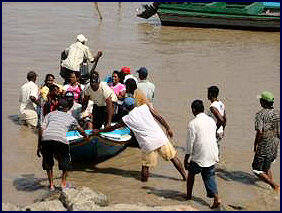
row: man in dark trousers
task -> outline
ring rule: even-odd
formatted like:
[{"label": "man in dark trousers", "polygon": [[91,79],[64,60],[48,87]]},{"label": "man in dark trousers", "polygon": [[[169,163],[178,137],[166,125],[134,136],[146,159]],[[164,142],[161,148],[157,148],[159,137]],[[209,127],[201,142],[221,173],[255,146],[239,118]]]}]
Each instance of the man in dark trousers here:
[{"label": "man in dark trousers", "polygon": [[217,185],[215,177],[215,165],[218,160],[218,148],[216,140],[216,133],[217,127],[215,121],[210,117],[204,113],[204,106],[202,100],[194,100],[191,106],[193,114],[196,117],[191,121],[189,123],[188,128],[187,147],[184,162],[185,169],[188,170],[187,187],[187,195],[186,199],[188,200],[192,199],[192,193],[194,182],[194,178],[196,174],[201,173],[204,184],[207,192],[207,196],[214,199],[213,206],[212,204],[211,208],[216,208],[220,206],[221,200],[218,194]]},{"label": "man in dark trousers", "polygon": [[82,113],[86,110],[89,100],[93,100],[93,108],[92,112],[93,118],[93,126],[98,129],[102,127],[102,125],[111,126],[111,124],[114,114],[114,106],[118,99],[113,90],[108,86],[106,82],[100,82],[100,78],[98,72],[95,71],[91,73],[90,80],[90,84],[86,85],[86,86],[83,91]]}]

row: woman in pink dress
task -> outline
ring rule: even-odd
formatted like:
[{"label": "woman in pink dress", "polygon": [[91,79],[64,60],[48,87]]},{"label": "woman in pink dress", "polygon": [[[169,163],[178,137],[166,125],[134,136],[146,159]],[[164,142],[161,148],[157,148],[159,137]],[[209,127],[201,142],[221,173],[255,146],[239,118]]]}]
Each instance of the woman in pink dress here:
[{"label": "woman in pink dress", "polygon": [[64,89],[66,92],[70,91],[74,93],[74,100],[79,103],[81,103],[81,94],[83,90],[84,86],[80,84],[77,80],[77,78],[75,74],[76,73],[72,73],[69,78],[70,82],[69,84],[64,85]]},{"label": "woman in pink dress", "polygon": [[118,99],[120,100],[124,98],[126,90],[126,88],[124,84],[120,83],[120,72],[118,71],[113,71],[112,77],[113,81],[112,85],[109,87],[113,89]]},{"label": "woman in pink dress", "polygon": [[117,103],[115,106],[115,111],[113,121],[116,122],[120,121],[122,117],[123,113],[123,109],[122,105],[124,97],[125,97],[126,89],[125,85],[122,82],[121,84],[122,79],[121,72],[117,71],[113,71],[112,77],[112,81],[113,81],[111,85],[109,85],[111,89],[112,88],[118,99]]}]

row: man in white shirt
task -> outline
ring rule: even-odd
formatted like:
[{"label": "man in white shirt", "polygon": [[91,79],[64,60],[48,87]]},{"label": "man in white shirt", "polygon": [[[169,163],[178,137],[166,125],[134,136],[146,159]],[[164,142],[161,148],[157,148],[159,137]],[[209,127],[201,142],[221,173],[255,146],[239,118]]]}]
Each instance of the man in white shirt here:
[{"label": "man in white shirt", "polygon": [[223,103],[218,99],[219,90],[217,86],[212,86],[208,88],[208,99],[209,99],[211,103],[210,107],[210,111],[208,114],[215,120],[217,127],[217,133],[216,138],[217,136],[217,141],[219,152],[220,154],[220,142],[221,140],[224,136],[224,132],[226,124],[226,119],[227,121],[225,107]]},{"label": "man in white shirt", "polygon": [[188,128],[187,147],[184,162],[185,169],[188,170],[187,187],[187,195],[186,199],[189,200],[192,198],[192,193],[195,174],[201,173],[204,184],[207,192],[207,196],[214,199],[213,206],[212,204],[211,208],[216,208],[220,206],[221,200],[218,194],[217,185],[215,177],[215,165],[218,161],[218,149],[216,141],[216,124],[212,118],[208,116],[204,113],[204,106],[202,100],[194,100],[191,106],[195,118],[189,123]]},{"label": "man in white shirt", "polygon": [[158,158],[157,158],[159,154],[163,159],[167,161],[171,161],[182,177],[183,181],[187,180],[186,179],[186,175],[183,167],[179,159],[176,155],[177,153],[166,135],[162,129],[155,120],[159,121],[166,130],[168,136],[172,138],[173,133],[167,123],[150,105],[144,104],[139,107],[135,107],[135,99],[130,97],[124,99],[123,105],[129,113],[123,117],[121,122],[113,126],[100,130],[94,130],[94,134],[98,134],[100,132],[107,132],[112,131],[119,128],[127,126],[132,130],[135,136],[140,148],[142,152],[142,162],[141,181],[145,182],[148,181],[149,175],[149,168],[156,167]]},{"label": "man in white shirt", "polygon": [[82,110],[82,105],[78,103],[74,100],[74,93],[71,91],[67,91],[65,95],[65,99],[68,101],[69,105],[69,109],[67,112],[67,113],[72,115],[79,123],[84,129],[93,129],[92,118],[92,116],[83,117]]},{"label": "man in white shirt", "polygon": [[141,67],[140,69],[136,71],[139,75],[139,79],[140,79],[139,83],[137,84],[137,88],[139,89],[146,95],[149,102],[152,103],[154,98],[155,86],[154,84],[147,80],[148,72],[148,71],[145,67]]},{"label": "man in white shirt", "polygon": [[21,87],[19,100],[20,104],[19,115],[20,123],[23,124],[27,124],[28,126],[33,128],[37,126],[38,118],[37,112],[36,110],[36,106],[38,103],[38,97],[39,89],[37,85],[35,83],[37,78],[37,74],[35,72],[31,71],[27,73],[27,79],[29,81],[22,86]]},{"label": "man in white shirt", "polygon": [[61,70],[60,75],[64,78],[67,83],[70,73],[75,72],[78,78],[80,77],[80,69],[82,64],[84,60],[87,60],[92,63],[95,61],[96,57],[94,58],[88,46],[85,45],[86,41],[88,41],[88,40],[84,35],[80,34],[77,37],[77,41],[71,45],[64,52],[66,58],[63,58],[61,62]]},{"label": "man in white shirt", "polygon": [[88,105],[89,100],[93,101],[93,107],[92,111],[93,119],[93,124],[95,128],[100,129],[103,124],[107,126],[111,126],[112,119],[114,114],[114,104],[118,101],[117,97],[112,89],[108,86],[106,82],[100,82],[99,73],[95,71],[91,73],[90,79],[90,83],[86,85],[83,91],[82,113],[85,111]]}]

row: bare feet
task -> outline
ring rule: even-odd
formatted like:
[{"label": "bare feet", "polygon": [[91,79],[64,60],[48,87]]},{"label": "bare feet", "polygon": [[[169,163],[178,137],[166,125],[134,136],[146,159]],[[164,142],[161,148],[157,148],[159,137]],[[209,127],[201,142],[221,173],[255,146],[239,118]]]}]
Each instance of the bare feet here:
[{"label": "bare feet", "polygon": [[221,199],[216,199],[215,197],[213,205],[210,207],[211,209],[218,208],[221,204]]},{"label": "bare feet", "polygon": [[55,191],[55,189],[54,185],[50,185],[49,188],[50,193],[51,192]]},{"label": "bare feet", "polygon": [[280,185],[279,187],[278,185],[274,187],[274,189],[276,192],[280,192]]}]

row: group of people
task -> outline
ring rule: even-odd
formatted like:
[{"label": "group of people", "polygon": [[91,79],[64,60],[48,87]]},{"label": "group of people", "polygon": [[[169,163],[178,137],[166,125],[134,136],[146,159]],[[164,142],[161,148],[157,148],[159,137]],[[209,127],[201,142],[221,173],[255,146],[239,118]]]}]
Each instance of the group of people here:
[{"label": "group of people", "polygon": [[[58,155],[59,169],[63,171],[61,186],[65,189],[67,172],[71,167],[70,153],[66,137],[67,130],[76,129],[89,141],[89,135],[85,134],[84,129],[93,129],[92,135],[96,135],[102,132],[106,132],[126,126],[133,132],[142,154],[141,181],[148,182],[149,170],[157,165],[157,156],[160,155],[164,159],[171,162],[180,174],[183,181],[187,180],[187,200],[191,199],[195,175],[201,173],[208,197],[215,198],[211,208],[216,208],[222,203],[218,192],[215,174],[215,164],[219,161],[220,153],[220,142],[224,135],[227,118],[224,104],[218,99],[219,91],[217,86],[208,87],[207,96],[211,103],[209,110],[205,114],[203,100],[194,100],[191,105],[191,110],[195,117],[188,125],[188,133],[186,145],[186,152],[183,164],[177,156],[177,152],[169,140],[174,135],[169,125],[157,111],[153,104],[155,85],[147,80],[148,71],[144,66],[137,70],[139,79],[133,76],[129,67],[122,67],[120,71],[116,70],[102,82],[98,71],[92,70],[89,74],[89,83],[85,85],[81,84],[81,67],[84,61],[96,62],[101,55],[100,50],[95,58],[85,44],[87,40],[81,33],[77,38],[76,43],[71,45],[64,53],[61,63],[61,74],[66,84],[62,86],[54,82],[55,76],[47,73],[44,84],[40,89],[36,84],[37,74],[31,70],[27,75],[28,82],[21,87],[20,102],[20,121],[30,126],[35,127],[39,124],[38,148],[37,152],[38,156],[43,155],[43,169],[47,171],[51,191],[55,189],[53,179],[54,154]],[[280,141],[280,113],[273,108],[274,98],[273,94],[269,92],[263,92],[260,97],[260,102],[263,109],[256,114],[255,129],[257,133],[254,146],[255,156],[252,165],[254,173],[262,180],[272,186],[274,190],[279,191],[280,187],[274,182],[270,167],[277,156],[277,152]],[[160,124],[165,128],[166,134],[159,125]],[[184,169],[189,171],[187,177]]]}]

